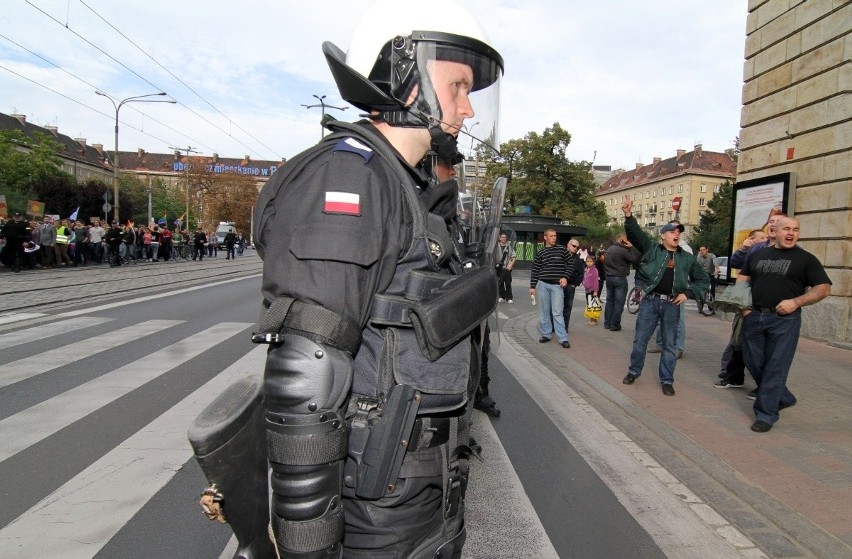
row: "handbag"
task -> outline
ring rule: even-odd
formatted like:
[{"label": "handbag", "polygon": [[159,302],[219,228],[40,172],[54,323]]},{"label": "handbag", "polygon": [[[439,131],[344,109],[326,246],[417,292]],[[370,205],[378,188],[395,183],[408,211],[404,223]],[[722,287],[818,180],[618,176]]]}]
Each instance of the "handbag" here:
[{"label": "handbag", "polygon": [[602,313],[602,308],[601,303],[599,297],[593,297],[587,304],[584,314],[585,317],[590,320],[599,320]]}]

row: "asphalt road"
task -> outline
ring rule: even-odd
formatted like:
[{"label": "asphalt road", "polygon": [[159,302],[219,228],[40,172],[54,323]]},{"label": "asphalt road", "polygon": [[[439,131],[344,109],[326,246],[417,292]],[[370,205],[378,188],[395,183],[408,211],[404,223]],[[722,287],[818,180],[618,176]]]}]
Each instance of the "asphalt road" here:
[{"label": "asphalt road", "polygon": [[[119,557],[125,559],[160,557],[226,557],[234,546],[227,526],[208,521],[197,511],[197,498],[205,483],[189,449],[184,432],[195,415],[234,379],[263,371],[264,348],[251,345],[248,336],[259,310],[257,263],[245,259],[232,272],[220,262],[190,272],[176,285],[167,280],[182,264],[139,265],[128,270],[102,269],[113,278],[104,284],[124,283],[121,291],[70,301],[42,290],[38,304],[4,317],[0,337],[0,550],[0,557]],[[494,421],[476,412],[474,434],[484,448],[481,461],[474,460],[468,504],[466,559],[508,557],[744,557],[732,546],[654,473],[614,434],[617,430],[508,335],[501,341],[491,361],[494,393],[504,416]],[[43,275],[38,281],[61,281]],[[72,278],[75,270],[60,270]]]}]

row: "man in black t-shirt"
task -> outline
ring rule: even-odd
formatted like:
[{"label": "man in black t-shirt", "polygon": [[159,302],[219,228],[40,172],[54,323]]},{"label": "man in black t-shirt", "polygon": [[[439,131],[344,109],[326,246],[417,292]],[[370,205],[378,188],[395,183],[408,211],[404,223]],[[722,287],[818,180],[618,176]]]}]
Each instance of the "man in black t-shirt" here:
[{"label": "man in black t-shirt", "polygon": [[738,275],[737,282],[751,281],[753,312],[744,311],[743,340],[743,352],[746,365],[758,385],[757,396],[753,407],[756,419],[751,428],[755,432],[767,432],[778,419],[780,410],[795,405],[798,401],[785,385],[798,341],[801,323],[801,307],[816,303],[829,295],[831,282],[819,260],[813,255],[797,246],[799,235],[799,221],[785,216],[776,226],[777,234],[774,247],[763,248],[751,254]]}]

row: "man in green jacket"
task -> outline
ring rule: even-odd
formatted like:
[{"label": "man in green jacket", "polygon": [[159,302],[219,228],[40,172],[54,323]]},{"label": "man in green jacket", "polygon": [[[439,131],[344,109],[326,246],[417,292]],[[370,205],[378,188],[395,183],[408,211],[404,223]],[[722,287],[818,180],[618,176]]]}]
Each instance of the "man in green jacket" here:
[{"label": "man in green jacket", "polygon": [[667,223],[660,229],[660,242],[654,242],[643,232],[632,214],[633,201],[626,196],[621,207],[625,217],[625,228],[629,241],[642,252],[638,274],[644,294],[636,320],[636,331],[633,342],[628,373],[623,380],[624,384],[632,385],[640,375],[644,366],[648,343],[658,323],[663,337],[663,345],[659,367],[659,374],[663,395],[674,396],[675,392],[673,387],[676,358],[676,337],[681,305],[689,298],[697,299],[702,298],[709,287],[709,276],[693,255],[679,247],[680,236],[684,229],[680,223]]}]

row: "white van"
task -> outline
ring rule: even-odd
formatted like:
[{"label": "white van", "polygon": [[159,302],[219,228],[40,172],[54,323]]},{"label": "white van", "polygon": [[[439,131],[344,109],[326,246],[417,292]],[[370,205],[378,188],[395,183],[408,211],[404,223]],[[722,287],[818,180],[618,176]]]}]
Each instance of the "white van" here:
[{"label": "white van", "polygon": [[215,234],[216,241],[219,246],[224,246],[225,235],[230,232],[236,232],[236,226],[234,222],[219,222]]}]

